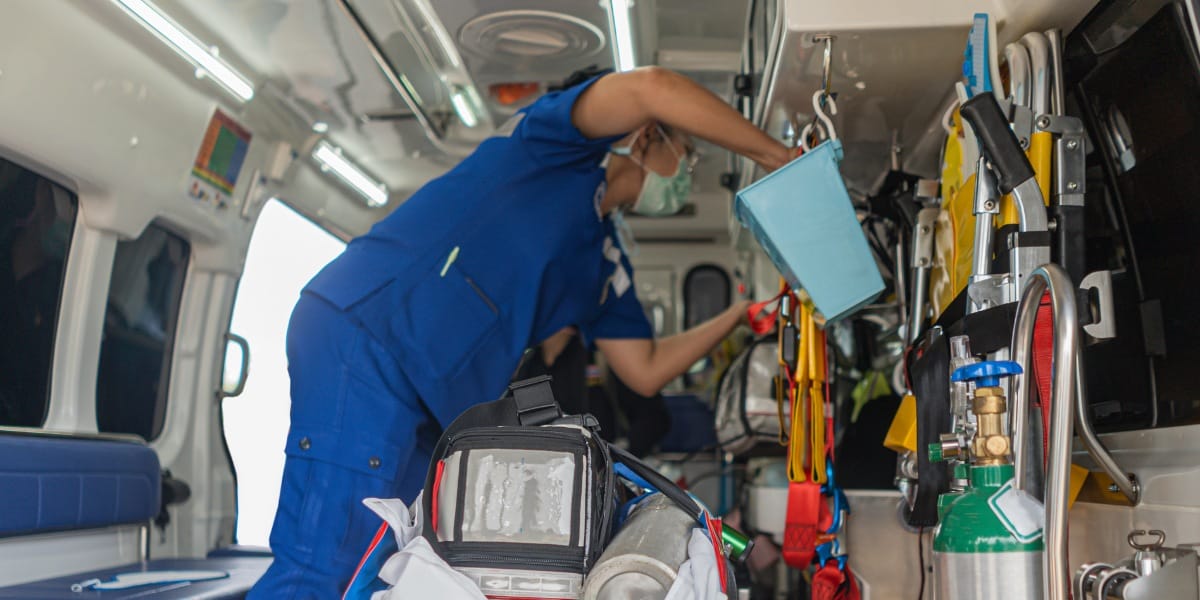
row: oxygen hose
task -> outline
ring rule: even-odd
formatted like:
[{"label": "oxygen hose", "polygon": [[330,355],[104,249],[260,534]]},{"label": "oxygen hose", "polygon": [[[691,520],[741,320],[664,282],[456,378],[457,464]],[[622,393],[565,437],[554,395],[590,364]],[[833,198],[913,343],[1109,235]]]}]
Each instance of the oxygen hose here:
[{"label": "oxygen hose", "polygon": [[[614,458],[644,480],[645,484],[663,494],[674,502],[700,523],[706,523],[707,512],[700,507],[690,495],[657,471],[626,451],[610,443],[609,449]],[[754,548],[754,541],[743,533],[727,525],[723,525],[720,533],[722,540],[732,559],[739,562],[745,559]]]}]

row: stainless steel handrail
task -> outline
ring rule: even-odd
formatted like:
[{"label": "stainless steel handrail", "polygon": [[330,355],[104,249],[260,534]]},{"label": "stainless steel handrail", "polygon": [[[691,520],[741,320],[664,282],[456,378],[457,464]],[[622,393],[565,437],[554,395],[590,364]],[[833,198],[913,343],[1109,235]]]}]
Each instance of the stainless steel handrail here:
[{"label": "stainless steel handrail", "polygon": [[1074,420],[1072,415],[1076,393],[1075,360],[1078,349],[1078,320],[1074,289],[1069,276],[1060,266],[1050,263],[1036,268],[1029,276],[1018,306],[1012,344],[1013,357],[1024,369],[1024,374],[1013,378],[1011,421],[1015,467],[1014,487],[1024,491],[1028,484],[1023,462],[1028,453],[1028,424],[1029,368],[1036,314],[1044,291],[1049,289],[1055,329],[1053,360],[1050,438],[1046,475],[1045,505],[1046,509],[1045,535],[1046,547],[1043,558],[1043,600],[1069,600],[1070,578],[1066,539],[1070,462]]},{"label": "stainless steel handrail", "polygon": [[418,99],[418,95],[383,50],[381,45],[359,13],[348,0],[337,0],[337,4],[349,18],[355,29],[364,40],[373,58],[389,83],[409,108],[421,126],[430,142],[441,151],[451,155],[464,156],[472,150],[471,146],[451,143],[447,139],[445,127],[435,121]]},{"label": "stainless steel handrail", "polygon": [[1140,502],[1140,485],[1122,470],[1096,435],[1090,421],[1085,382],[1082,346],[1077,344],[1075,362],[1075,424],[1079,437],[1090,456],[1106,473],[1121,492],[1134,506]]}]

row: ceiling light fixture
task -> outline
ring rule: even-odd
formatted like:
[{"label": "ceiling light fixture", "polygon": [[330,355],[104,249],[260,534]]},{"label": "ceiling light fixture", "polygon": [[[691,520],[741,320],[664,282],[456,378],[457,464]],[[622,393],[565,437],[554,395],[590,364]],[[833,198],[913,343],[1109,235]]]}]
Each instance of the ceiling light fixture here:
[{"label": "ceiling light fixture", "polygon": [[617,71],[627,71],[636,68],[636,54],[634,45],[631,12],[631,0],[608,0],[607,4],[614,57],[614,62]]},{"label": "ceiling light fixture", "polygon": [[388,191],[386,185],[377,181],[368,175],[356,164],[344,156],[342,150],[323,140],[317,144],[312,154],[313,158],[325,169],[333,172],[341,180],[363,196],[370,207],[380,207],[386,205],[388,198]]},{"label": "ceiling light fixture", "polygon": [[470,99],[467,91],[458,86],[453,86],[450,97],[453,108],[463,125],[469,128],[473,128],[477,126],[479,122],[479,117],[478,113]]},{"label": "ceiling light fixture", "polygon": [[210,49],[181,27],[152,4],[144,0],[113,0],[144,26],[196,67],[198,75],[206,75],[216,81],[220,86],[244,102],[254,97],[254,88],[249,80],[218,57],[215,47]]}]

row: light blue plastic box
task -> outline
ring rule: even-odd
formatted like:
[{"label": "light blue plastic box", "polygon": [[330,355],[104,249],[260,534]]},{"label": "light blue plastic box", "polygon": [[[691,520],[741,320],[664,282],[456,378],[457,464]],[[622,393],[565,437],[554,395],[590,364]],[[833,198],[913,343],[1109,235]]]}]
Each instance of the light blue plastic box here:
[{"label": "light blue plastic box", "polygon": [[829,323],[844,318],[873,301],[884,290],[884,284],[838,169],[843,150],[838,140],[824,142],[802,156],[737,193],[734,211],[738,220],[749,229],[779,271],[794,289],[804,288],[819,311]]}]

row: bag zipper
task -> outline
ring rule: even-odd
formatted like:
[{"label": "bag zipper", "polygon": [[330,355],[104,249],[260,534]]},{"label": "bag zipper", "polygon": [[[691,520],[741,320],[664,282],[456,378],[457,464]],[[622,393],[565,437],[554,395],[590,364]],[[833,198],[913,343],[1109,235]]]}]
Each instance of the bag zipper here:
[{"label": "bag zipper", "polygon": [[[459,433],[451,437],[447,445],[447,449],[455,449],[462,441],[479,439],[494,442],[500,441],[509,442],[514,438],[520,438],[524,440],[533,439],[560,442],[564,443],[572,448],[582,448],[586,446],[586,442],[580,432],[567,430],[555,431],[553,427],[538,426],[528,427],[520,427],[484,428],[472,428]],[[544,444],[522,444],[525,449],[544,449],[528,447],[535,445],[540,446]]]},{"label": "bag zipper", "polygon": [[[445,559],[453,566],[471,566],[491,568],[521,568],[526,565],[563,570],[583,574],[586,570],[586,557],[579,548],[564,547],[561,551],[543,549],[521,548],[513,548],[514,544],[505,544],[488,552],[469,547],[461,548],[465,544],[489,544],[485,542],[458,542],[445,544]],[[573,556],[558,556],[562,554],[569,554]]]}]

